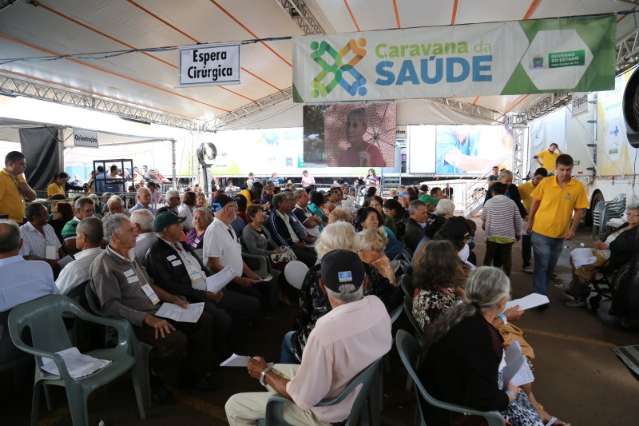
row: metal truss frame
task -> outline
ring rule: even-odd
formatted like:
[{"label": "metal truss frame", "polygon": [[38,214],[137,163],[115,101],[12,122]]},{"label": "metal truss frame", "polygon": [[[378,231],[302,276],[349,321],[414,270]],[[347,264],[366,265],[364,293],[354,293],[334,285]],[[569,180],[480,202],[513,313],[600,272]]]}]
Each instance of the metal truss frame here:
[{"label": "metal truss frame", "polygon": [[100,96],[38,83],[33,81],[14,77],[0,72],[0,95],[13,97],[20,96],[99,111],[115,114],[123,118],[146,123],[153,123],[192,130],[201,130],[202,122],[140,107],[134,105],[105,98]]},{"label": "metal truss frame", "polygon": [[[28,79],[16,77],[0,72],[0,95],[11,96],[22,96],[115,114],[127,119],[170,126],[195,131],[216,131],[230,124],[292,98],[292,87],[273,93],[227,113],[217,116],[214,120],[208,121],[190,119],[127,103],[96,95],[40,83]],[[434,98],[429,100],[442,104],[453,110],[463,114],[509,125],[524,125],[529,121],[549,113],[571,101],[571,93],[563,91],[548,94],[529,107],[525,112],[503,115],[490,109],[449,98]],[[320,23],[303,0],[276,0],[277,4],[287,12],[305,34],[325,33]],[[639,26],[617,41],[617,58],[616,71],[618,75],[639,63]]]},{"label": "metal truss frame", "polygon": [[276,0],[276,1],[298,25],[305,35],[314,34],[324,34],[325,31],[319,22],[315,17],[309,7],[305,4],[304,0]]}]

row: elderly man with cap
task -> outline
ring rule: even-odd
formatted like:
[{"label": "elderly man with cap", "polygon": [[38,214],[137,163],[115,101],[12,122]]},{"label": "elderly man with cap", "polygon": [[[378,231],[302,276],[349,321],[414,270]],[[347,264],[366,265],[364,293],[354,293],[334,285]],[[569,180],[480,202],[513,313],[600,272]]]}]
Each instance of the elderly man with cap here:
[{"label": "elderly man with cap", "polygon": [[230,426],[254,425],[265,416],[267,401],[272,394],[280,394],[292,401],[284,407],[283,416],[286,423],[298,425],[328,425],[341,422],[348,418],[356,396],[355,392],[339,403],[324,407],[315,407],[322,399],[336,397],[354,377],[389,351],[392,344],[391,321],[384,305],[376,296],[363,296],[366,282],[364,266],[356,253],[345,250],[334,250],[322,257],[320,287],[328,297],[332,310],[318,320],[308,339],[301,364],[277,364],[271,368],[261,357],[254,357],[249,361],[248,370],[249,374],[267,388],[269,392],[242,393],[234,395],[226,402],[225,409]]},{"label": "elderly man with cap", "polygon": [[183,235],[182,224],[185,219],[167,211],[158,214],[154,221],[154,231],[158,234],[158,238],[146,255],[145,263],[148,272],[155,284],[171,293],[182,297],[191,303],[205,302],[205,309],[213,319],[214,336],[218,353],[223,356],[227,355],[226,350],[231,324],[231,316],[217,305],[223,300],[225,295],[222,291],[215,293],[206,290],[206,282],[207,270],[195,254],[190,246],[180,241]]},{"label": "elderly man with cap", "polygon": [[91,278],[90,285],[98,300],[99,307],[106,316],[129,320],[138,339],[152,346],[152,370],[164,376],[173,376],[178,366],[181,370],[178,377],[198,390],[211,390],[215,388],[212,372],[215,362],[213,347],[212,319],[205,310],[196,323],[178,322],[162,318],[156,315],[162,301],[175,304],[182,308],[187,308],[188,304],[184,299],[173,294],[154,284],[141,266],[130,253],[135,246],[137,230],[134,224],[123,214],[114,214],[103,219],[104,238],[109,243],[106,249],[95,258],[90,267],[89,272]]}]

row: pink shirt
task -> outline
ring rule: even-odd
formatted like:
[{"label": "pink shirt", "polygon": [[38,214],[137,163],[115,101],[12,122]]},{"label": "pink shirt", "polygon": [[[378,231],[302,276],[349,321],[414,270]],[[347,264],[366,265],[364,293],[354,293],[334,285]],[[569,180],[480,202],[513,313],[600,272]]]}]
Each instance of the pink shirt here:
[{"label": "pink shirt", "polygon": [[361,300],[338,306],[318,320],[307,341],[300,366],[292,380],[287,385],[287,391],[297,406],[303,409],[310,409],[320,421],[330,423],[340,422],[346,419],[351,411],[357,392],[353,392],[347,398],[337,405],[325,407],[315,407],[322,399],[336,397],[355,376],[390,350],[392,345],[391,320],[383,303],[375,296],[367,296]]}]

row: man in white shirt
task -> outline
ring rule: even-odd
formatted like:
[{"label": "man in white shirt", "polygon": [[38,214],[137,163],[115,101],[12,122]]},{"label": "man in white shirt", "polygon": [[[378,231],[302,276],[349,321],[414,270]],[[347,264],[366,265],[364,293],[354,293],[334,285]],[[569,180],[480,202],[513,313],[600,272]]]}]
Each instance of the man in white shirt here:
[{"label": "man in white shirt", "polygon": [[120,213],[128,215],[128,210],[125,209],[124,202],[122,198],[116,195],[112,195],[107,201],[106,206],[106,210],[104,213],[105,216],[111,214],[120,214]]},{"label": "man in white shirt", "polygon": [[20,254],[28,260],[43,260],[50,264],[53,268],[59,268],[57,261],[60,257],[60,249],[62,245],[56,235],[54,228],[48,224],[48,213],[44,205],[37,203],[32,203],[25,210],[26,223],[20,227],[20,235],[23,242]]},{"label": "man in white shirt", "polygon": [[248,373],[266,386],[269,392],[244,393],[233,395],[224,406],[230,426],[253,425],[265,417],[267,401],[273,393],[279,394],[291,400],[284,408],[283,417],[287,423],[297,425],[329,425],[347,420],[358,392],[353,392],[338,404],[325,407],[315,407],[322,399],[336,397],[353,378],[389,351],[392,345],[391,320],[382,302],[375,296],[363,296],[366,279],[364,266],[356,253],[345,250],[334,250],[322,257],[320,287],[327,296],[332,310],[318,320],[308,339],[303,355],[301,365],[291,364],[277,364],[272,368],[260,357],[251,358],[248,365]]},{"label": "man in white shirt", "polygon": [[20,229],[15,223],[7,221],[0,221],[0,276],[4,277],[0,286],[0,312],[7,311],[15,306],[46,295],[58,293],[53,278],[53,273],[51,268],[46,262],[34,260],[29,262],[19,255],[22,242],[20,236]]},{"label": "man in white shirt", "polygon": [[302,174],[301,184],[303,188],[307,188],[315,185],[315,180],[313,176],[306,170],[304,170]]},{"label": "man in white shirt", "polygon": [[237,204],[233,199],[222,193],[215,198],[214,203],[218,209],[215,214],[215,219],[207,229],[204,238],[203,257],[212,273],[220,272],[225,266],[230,266],[236,276],[227,288],[261,299],[261,291],[271,291],[275,283],[264,283],[260,277],[243,261],[241,244],[231,224],[237,215]]},{"label": "man in white shirt", "polygon": [[62,270],[56,282],[56,286],[61,294],[66,295],[73,289],[90,279],[89,268],[93,260],[103,251],[100,246],[103,240],[103,231],[101,219],[93,218],[88,218],[81,221],[76,228],[76,248],[80,251],[74,255],[75,260],[67,264]]},{"label": "man in white shirt", "polygon": [[135,205],[130,209],[129,208],[129,213],[132,213],[137,210],[144,209],[149,210],[152,214],[156,211],[153,203],[152,205],[152,195],[149,189],[143,187],[138,189],[136,196],[137,201]]},{"label": "man in white shirt", "polygon": [[195,206],[196,202],[196,192],[188,191],[183,194],[182,201],[177,210],[177,215],[182,218],[185,218],[182,224],[185,231],[187,232],[193,228],[193,210]]},{"label": "man in white shirt", "polygon": [[147,253],[151,246],[157,241],[158,237],[153,231],[154,215],[150,210],[144,209],[136,210],[131,213],[130,220],[135,226],[137,230],[136,244],[134,250],[136,260],[142,265],[144,265],[144,260]]}]

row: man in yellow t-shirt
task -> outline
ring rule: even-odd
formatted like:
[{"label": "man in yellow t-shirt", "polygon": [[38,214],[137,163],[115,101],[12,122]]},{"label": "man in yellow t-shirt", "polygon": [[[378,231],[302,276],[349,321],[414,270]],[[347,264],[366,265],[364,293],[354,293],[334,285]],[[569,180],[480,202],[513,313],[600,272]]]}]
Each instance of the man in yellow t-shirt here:
[{"label": "man in yellow t-shirt", "polygon": [[[529,181],[519,185],[518,188],[520,195],[522,204],[523,204],[527,212],[531,212],[532,199],[531,195],[534,190],[543,179],[548,176],[548,171],[544,168],[538,168],[534,173],[533,178]],[[522,236],[522,251],[523,271],[529,273],[533,271],[530,263],[532,255],[532,249],[531,236],[529,232],[525,232]]]},{"label": "man in yellow t-shirt", "polygon": [[564,240],[571,240],[575,235],[576,230],[583,216],[585,209],[589,207],[588,199],[584,185],[572,176],[573,158],[566,154],[562,154],[557,157],[555,175],[542,180],[531,194],[532,202],[528,227],[528,232],[532,231],[531,239],[533,247],[535,265],[533,280],[533,290],[538,293],[547,294],[549,281],[562,249]]},{"label": "man in yellow t-shirt", "polygon": [[26,164],[25,156],[21,153],[17,151],[10,151],[5,158],[5,168],[0,171],[0,216],[5,216],[21,225],[24,219],[25,208],[24,201],[33,201],[36,197],[36,193],[28,184],[24,175]]},{"label": "man in yellow t-shirt", "polygon": [[551,143],[547,150],[542,151],[536,154],[533,158],[537,160],[540,166],[546,169],[549,173],[553,173],[556,167],[556,163],[557,157],[561,154],[558,147],[557,143]]}]

